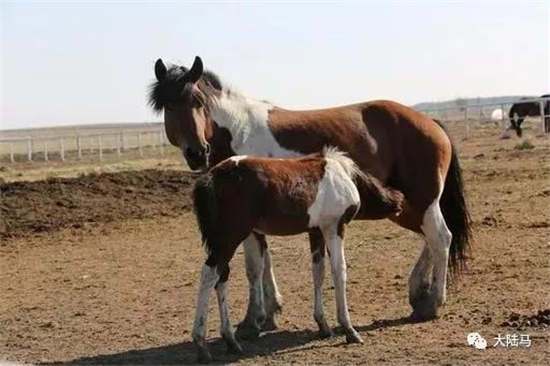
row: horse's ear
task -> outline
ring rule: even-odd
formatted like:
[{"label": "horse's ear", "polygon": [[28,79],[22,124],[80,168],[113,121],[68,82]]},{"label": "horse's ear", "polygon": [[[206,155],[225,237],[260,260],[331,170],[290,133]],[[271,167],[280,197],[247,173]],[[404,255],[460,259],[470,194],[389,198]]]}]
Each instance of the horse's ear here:
[{"label": "horse's ear", "polygon": [[194,62],[192,66],[186,75],[187,80],[190,82],[194,83],[198,81],[202,75],[203,71],[203,64],[201,58],[198,56],[196,56]]},{"label": "horse's ear", "polygon": [[163,81],[166,76],[167,71],[166,67],[161,59],[160,58],[156,61],[155,66],[155,74],[158,81]]}]

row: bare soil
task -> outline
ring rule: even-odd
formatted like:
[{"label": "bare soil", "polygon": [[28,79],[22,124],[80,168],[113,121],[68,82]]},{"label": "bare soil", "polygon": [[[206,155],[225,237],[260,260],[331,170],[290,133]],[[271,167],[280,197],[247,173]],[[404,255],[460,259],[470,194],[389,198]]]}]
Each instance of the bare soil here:
[{"label": "bare soil", "polygon": [[[474,138],[458,141],[474,223],[475,245],[469,268],[459,281],[450,286],[448,301],[438,320],[422,323],[408,321],[407,276],[421,249],[421,239],[415,235],[386,221],[352,223],[347,231],[348,287],[351,319],[365,340],[365,345],[347,345],[342,334],[327,340],[318,339],[312,315],[312,290],[308,244],[305,235],[288,238],[269,238],[276,273],[285,303],[278,330],[264,334],[259,340],[243,342],[245,356],[228,356],[218,337],[219,324],[215,300],[211,298],[210,336],[216,361],[255,364],[486,364],[547,364],[549,358],[550,273],[549,269],[550,141],[546,138],[530,137],[533,148],[520,147],[521,139],[498,140],[499,131],[490,127],[473,129]],[[0,359],[18,362],[68,364],[129,364],[146,365],[195,363],[195,356],[190,337],[199,272],[204,257],[188,197],[193,177],[180,171],[151,171],[114,173],[28,183],[3,183],[1,209],[3,224],[0,249]],[[231,315],[235,323],[244,316],[247,297],[247,286],[241,249],[233,261],[230,282]],[[496,336],[529,335],[532,347],[493,347]],[[325,285],[326,308],[331,324],[335,325],[333,290],[328,272]],[[487,339],[488,349],[480,350],[467,346],[466,335],[474,330]]]}]

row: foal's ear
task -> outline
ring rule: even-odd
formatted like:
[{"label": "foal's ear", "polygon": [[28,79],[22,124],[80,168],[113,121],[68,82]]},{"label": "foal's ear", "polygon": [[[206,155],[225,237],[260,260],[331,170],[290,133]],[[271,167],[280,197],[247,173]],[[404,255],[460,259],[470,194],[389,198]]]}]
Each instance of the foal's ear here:
[{"label": "foal's ear", "polygon": [[198,56],[196,56],[193,64],[191,68],[186,75],[186,78],[188,78],[188,81],[194,83],[198,81],[202,75],[203,71],[203,64],[201,58]]},{"label": "foal's ear", "polygon": [[166,76],[167,71],[166,67],[161,59],[160,58],[156,61],[155,66],[155,74],[158,81],[163,81]]}]

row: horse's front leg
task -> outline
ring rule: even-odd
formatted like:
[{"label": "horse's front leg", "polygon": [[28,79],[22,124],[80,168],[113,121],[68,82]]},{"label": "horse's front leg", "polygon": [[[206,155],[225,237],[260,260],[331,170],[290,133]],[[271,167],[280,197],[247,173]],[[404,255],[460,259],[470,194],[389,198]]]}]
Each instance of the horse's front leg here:
[{"label": "horse's front leg", "polygon": [[264,306],[263,281],[264,267],[265,260],[264,257],[266,248],[261,244],[263,244],[253,233],[244,240],[244,250],[245,256],[246,272],[249,283],[249,302],[246,316],[244,320],[238,325],[237,334],[240,338],[254,338],[259,336],[261,329],[266,317]]},{"label": "horse's front leg", "polygon": [[192,334],[193,341],[197,349],[199,363],[206,363],[211,362],[212,358],[207,346],[206,341],[208,306],[210,291],[215,285],[220,278],[215,265],[211,266],[206,263],[203,266],[202,270],[197,302],[196,311]]},{"label": "horse's front leg", "polygon": [[352,326],[347,304],[346,289],[347,273],[344,249],[342,242],[342,238],[338,235],[336,225],[322,230],[329,252],[331,264],[332,275],[335,289],[337,312],[337,317],[339,324],[343,327],[346,334],[346,341],[349,343],[364,343],[358,332]]}]

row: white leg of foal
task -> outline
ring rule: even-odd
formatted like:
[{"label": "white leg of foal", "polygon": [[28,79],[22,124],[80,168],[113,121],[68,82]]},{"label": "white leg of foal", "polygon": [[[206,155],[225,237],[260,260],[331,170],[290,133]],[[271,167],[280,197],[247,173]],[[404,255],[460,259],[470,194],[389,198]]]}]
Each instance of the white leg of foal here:
[{"label": "white leg of foal", "polygon": [[332,274],[335,290],[337,310],[337,315],[338,321],[345,331],[346,335],[346,339],[348,343],[364,343],[358,332],[352,326],[347,305],[346,291],[347,271],[344,250],[342,240],[337,234],[336,226],[322,230],[329,251],[331,264]]},{"label": "white leg of foal", "polygon": [[452,235],[446,224],[439,205],[439,200],[436,200],[433,204],[429,206],[424,215],[422,227],[426,240],[428,246],[430,250],[433,263],[433,274],[432,291],[434,291],[438,305],[442,305],[446,299],[446,285],[448,264],[449,252],[452,239]]},{"label": "white leg of foal", "polygon": [[266,319],[263,326],[262,330],[274,330],[278,328],[275,320],[275,314],[280,313],[282,308],[282,298],[278,289],[273,270],[269,248],[266,247],[264,254],[263,286],[264,299],[264,303],[266,315]]},{"label": "white leg of foal", "polygon": [[312,269],[314,289],[314,318],[319,328],[320,336],[324,338],[332,336],[332,331],[329,326],[324,315],[323,296],[323,288],[322,290],[325,274],[325,266],[324,247],[312,253]]},{"label": "white leg of foal", "polygon": [[242,349],[238,342],[236,341],[234,333],[233,328],[230,321],[228,300],[227,295],[227,281],[217,283],[216,289],[220,318],[220,333],[222,337],[226,343],[227,347],[229,353],[238,354],[242,354]]},{"label": "white leg of foal", "polygon": [[208,306],[210,291],[215,285],[219,278],[216,267],[212,267],[204,264],[202,269],[200,285],[198,295],[195,317],[192,333],[192,337],[197,349],[199,362],[210,362],[212,358],[208,350],[206,343],[207,320],[208,310]]},{"label": "white leg of foal", "polygon": [[249,283],[249,303],[245,319],[239,325],[237,331],[239,337],[246,338],[251,338],[258,337],[260,333],[261,327],[265,319],[265,312],[263,298],[263,283],[264,262],[263,249],[260,243],[252,233],[251,235],[244,240],[244,245],[246,272]]}]

